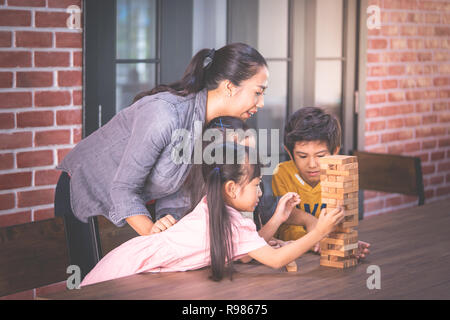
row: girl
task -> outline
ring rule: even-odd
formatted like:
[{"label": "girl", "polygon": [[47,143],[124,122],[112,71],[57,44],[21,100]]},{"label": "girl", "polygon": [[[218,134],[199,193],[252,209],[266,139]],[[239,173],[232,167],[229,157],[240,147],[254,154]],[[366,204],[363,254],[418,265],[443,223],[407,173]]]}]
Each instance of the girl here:
[{"label": "girl", "polygon": [[292,210],[300,201],[299,196],[291,192],[282,197],[272,218],[257,232],[253,221],[242,216],[240,211],[254,211],[262,192],[259,187],[260,180],[260,165],[248,163],[249,147],[244,147],[245,153],[239,152],[235,144],[226,143],[219,146],[214,150],[214,156],[221,155],[224,160],[226,155],[233,154],[233,163],[202,165],[202,171],[205,181],[206,195],[192,212],[183,217],[178,223],[163,232],[147,236],[140,236],[126,242],[106,255],[84,279],[81,286],[143,272],[167,272],[193,270],[211,265],[211,279],[218,281],[228,274],[231,278],[233,260],[250,257],[272,268],[279,268],[298,258],[316,243],[326,236],[343,217],[343,211],[339,209],[321,215],[315,229],[302,238],[277,249],[273,248],[266,243],[274,234],[280,224],[287,220]]}]

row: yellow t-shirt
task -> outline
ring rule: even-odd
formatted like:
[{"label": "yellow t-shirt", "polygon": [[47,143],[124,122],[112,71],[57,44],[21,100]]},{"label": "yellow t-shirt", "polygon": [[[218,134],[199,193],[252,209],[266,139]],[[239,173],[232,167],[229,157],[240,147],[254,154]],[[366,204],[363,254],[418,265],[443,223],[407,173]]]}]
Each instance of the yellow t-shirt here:
[{"label": "yellow t-shirt", "polygon": [[[313,188],[302,179],[294,162],[292,160],[284,162],[278,164],[273,173],[272,180],[272,187],[274,196],[282,196],[288,192],[295,192],[299,194],[301,200],[300,205],[300,209],[317,217],[320,215],[321,209],[325,207],[326,204],[321,204],[321,187],[319,183]],[[277,231],[277,237],[282,240],[286,241],[291,240],[295,240],[305,235],[306,231],[302,226],[282,224]]]}]

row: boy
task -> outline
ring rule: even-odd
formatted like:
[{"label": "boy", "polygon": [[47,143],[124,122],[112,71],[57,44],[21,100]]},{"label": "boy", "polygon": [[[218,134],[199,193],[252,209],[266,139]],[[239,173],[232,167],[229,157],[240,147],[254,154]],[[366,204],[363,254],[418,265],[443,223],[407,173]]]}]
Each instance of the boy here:
[{"label": "boy", "polygon": [[[319,158],[325,156],[338,154],[340,149],[341,129],[339,122],[332,115],[325,113],[322,109],[314,107],[307,107],[299,110],[290,116],[285,126],[284,137],[284,147],[289,155],[291,160],[279,164],[275,169],[272,178],[272,188],[274,196],[281,196],[288,192],[297,192],[301,197],[300,209],[317,218],[325,206],[321,201],[320,171]],[[297,239],[305,235],[307,231],[302,226],[289,224],[282,224],[278,230],[278,238],[285,241]],[[367,243],[360,241],[360,257],[364,258],[369,252]]]}]

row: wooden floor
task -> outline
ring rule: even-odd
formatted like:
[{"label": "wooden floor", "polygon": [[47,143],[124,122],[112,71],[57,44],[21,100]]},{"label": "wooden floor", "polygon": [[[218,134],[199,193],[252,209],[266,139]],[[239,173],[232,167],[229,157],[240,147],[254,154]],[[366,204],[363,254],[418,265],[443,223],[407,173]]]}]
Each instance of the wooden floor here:
[{"label": "wooden floor", "polygon": [[[227,279],[217,283],[208,279],[209,269],[185,272],[153,274],[141,274],[96,284],[77,290],[70,290],[39,297],[45,299],[207,299],[259,299],[431,299],[450,299],[450,199],[392,213],[379,215],[362,220],[358,227],[359,239],[371,243],[371,254],[366,260],[354,268],[342,270],[319,266],[319,256],[309,252],[296,261],[300,269],[295,273],[288,273],[282,270],[273,270],[257,263],[236,265],[237,270],[232,281]],[[381,271],[381,289],[368,289],[366,283],[371,274],[366,273],[369,265],[378,265]]]}]

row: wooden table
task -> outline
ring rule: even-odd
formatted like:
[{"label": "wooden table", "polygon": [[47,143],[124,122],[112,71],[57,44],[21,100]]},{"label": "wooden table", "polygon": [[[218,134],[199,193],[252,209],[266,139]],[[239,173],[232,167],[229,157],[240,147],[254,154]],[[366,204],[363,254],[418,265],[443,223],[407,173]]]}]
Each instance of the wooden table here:
[{"label": "wooden table", "polygon": [[[354,268],[342,270],[319,266],[319,256],[309,252],[296,261],[300,269],[295,273],[288,273],[283,270],[274,270],[257,263],[235,265],[237,271],[231,282],[227,279],[217,283],[208,279],[209,268],[186,272],[151,274],[140,274],[96,284],[77,290],[70,290],[38,297],[44,299],[196,299],[208,300],[223,299],[227,300],[254,299],[260,300],[273,299],[277,300],[302,299],[450,299],[450,199],[413,208],[366,218],[358,225],[359,239],[371,243],[371,253],[367,259]],[[381,289],[367,289],[367,279],[372,275],[366,272],[370,265],[380,266],[381,276]]]}]

